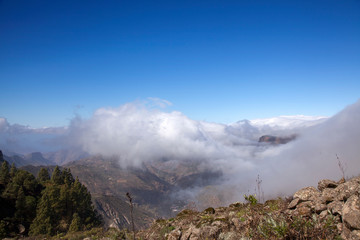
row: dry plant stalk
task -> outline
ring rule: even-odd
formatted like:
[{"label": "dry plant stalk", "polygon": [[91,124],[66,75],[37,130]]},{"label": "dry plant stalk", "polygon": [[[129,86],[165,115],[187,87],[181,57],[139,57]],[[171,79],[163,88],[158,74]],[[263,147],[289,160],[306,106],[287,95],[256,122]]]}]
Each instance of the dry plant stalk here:
[{"label": "dry plant stalk", "polygon": [[337,154],[336,155],[336,156],[338,163],[339,168],[342,174],[342,180],[343,178],[345,182],[345,171],[346,167],[343,161],[339,158]]},{"label": "dry plant stalk", "polygon": [[259,202],[263,203],[265,201],[264,196],[264,191],[263,191],[261,186],[262,180],[260,178],[259,173],[256,180],[257,186],[257,191],[258,197]]}]

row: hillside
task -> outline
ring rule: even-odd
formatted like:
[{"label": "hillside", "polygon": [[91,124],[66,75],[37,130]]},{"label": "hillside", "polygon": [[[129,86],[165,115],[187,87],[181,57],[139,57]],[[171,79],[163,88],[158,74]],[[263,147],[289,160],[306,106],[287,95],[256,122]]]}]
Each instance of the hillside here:
[{"label": "hillside", "polygon": [[[122,168],[116,159],[110,159],[99,156],[93,156],[69,163],[62,166],[71,169],[71,173],[83,183],[91,193],[93,202],[97,210],[102,216],[105,223],[105,227],[113,227],[119,229],[128,228],[130,225],[130,210],[128,200],[125,193],[129,192],[132,194],[136,207],[134,210],[134,214],[136,229],[143,229],[150,226],[153,221],[160,217],[168,217],[172,216],[185,207],[188,202],[173,196],[179,189],[185,189],[191,186],[206,186],[222,176],[219,172],[199,168],[199,163],[193,162],[190,164],[186,162],[181,163],[163,160],[145,164],[139,168]],[[28,166],[21,167],[37,176],[41,166]],[[46,166],[45,168],[51,173],[55,166]]]},{"label": "hillside", "polygon": [[[86,231],[71,232],[66,235],[61,235],[61,239],[85,239],[89,240],[128,239],[135,239],[158,240],[195,240],[216,239],[220,240],[259,239],[334,239],[355,240],[360,239],[360,177],[356,177],[345,182],[343,179],[337,182],[329,180],[321,180],[316,188],[308,187],[298,190],[291,198],[270,200],[259,204],[254,196],[246,196],[246,203],[238,202],[225,207],[214,208],[210,207],[201,212],[191,209],[185,209],[172,218],[167,219],[157,218],[149,228],[144,230],[133,232],[125,229],[119,230],[112,228],[108,229],[96,228]],[[46,239],[59,239],[59,235],[55,237]]]},{"label": "hillside", "polygon": [[181,212],[174,218],[156,220],[150,228],[137,234],[140,239],[163,239],[174,240],[197,239],[222,239],[226,240],[247,239],[360,239],[360,176],[346,182],[342,181],[336,182],[328,180],[319,181],[318,188],[310,187],[301,189],[294,194],[292,199],[282,200],[284,199],[269,200],[260,205],[253,196],[247,196],[248,203],[238,203],[232,204],[227,207],[209,208],[201,212],[188,209]]}]

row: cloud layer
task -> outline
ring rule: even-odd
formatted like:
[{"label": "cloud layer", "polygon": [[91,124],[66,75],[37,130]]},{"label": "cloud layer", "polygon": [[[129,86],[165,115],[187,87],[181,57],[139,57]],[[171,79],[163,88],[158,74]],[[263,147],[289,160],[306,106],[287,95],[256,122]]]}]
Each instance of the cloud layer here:
[{"label": "cloud layer", "polygon": [[[264,191],[267,196],[290,194],[295,189],[308,185],[314,185],[322,178],[331,178],[336,179],[341,177],[341,172],[338,167],[336,153],[347,168],[346,172],[349,177],[360,173],[360,147],[360,126],[360,100],[328,120],[322,117],[311,118],[302,116],[281,118],[263,121],[241,121],[228,125],[197,121],[191,119],[179,112],[165,112],[154,108],[150,109],[140,103],[131,103],[115,108],[99,108],[89,120],[74,119],[70,127],[71,138],[84,150],[92,154],[101,154],[105,156],[118,156],[120,163],[124,166],[132,165],[139,166],[144,162],[162,159],[181,161],[196,161],[205,162],[209,168],[223,171],[226,180],[222,188],[236,189],[239,195],[253,190],[256,186],[256,176],[260,174]],[[258,138],[265,134],[274,134],[289,135],[297,132],[299,136],[295,141],[276,147],[258,143]]]},{"label": "cloud layer", "polygon": [[[228,198],[229,202],[241,200],[244,193],[253,193],[256,186],[256,177],[260,175],[264,192],[268,197],[289,194],[300,187],[311,185],[316,185],[317,181],[323,178],[337,179],[341,177],[341,172],[338,166],[337,154],[345,167],[345,171],[348,177],[360,174],[360,125],[360,101],[347,107],[336,115],[328,119],[322,117],[286,116],[270,119],[249,121],[245,120],[227,125],[192,120],[178,111],[167,112],[162,109],[171,103],[158,99],[154,99],[148,104],[138,102],[125,104],[117,108],[100,108],[88,119],[74,118],[68,128],[57,132],[61,137],[57,144],[62,143],[66,146],[75,146],[91,154],[100,154],[106,157],[116,156],[122,166],[140,166],[145,162],[164,159],[174,162],[186,162],[193,161],[204,164],[210,169],[222,171],[224,178],[221,185],[213,188],[219,189],[219,195],[228,193],[235,198]],[[295,133],[300,135],[296,140],[284,145],[275,146],[258,143],[258,138],[263,135],[270,134],[287,136]],[[6,145],[3,135],[10,139],[14,136],[35,131],[27,128],[8,124],[5,120],[0,120],[1,144]],[[191,195],[195,196],[202,189],[192,189]]]}]

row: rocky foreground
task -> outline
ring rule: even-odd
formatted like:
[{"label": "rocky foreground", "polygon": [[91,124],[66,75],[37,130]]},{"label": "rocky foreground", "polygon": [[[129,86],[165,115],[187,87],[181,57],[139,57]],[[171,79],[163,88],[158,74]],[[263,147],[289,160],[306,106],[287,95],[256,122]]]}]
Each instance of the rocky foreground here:
[{"label": "rocky foreground", "polygon": [[250,239],[360,239],[360,177],[356,177],[345,182],[342,178],[339,182],[328,180],[323,180],[318,183],[318,188],[310,187],[304,188],[296,192],[291,199],[284,200],[280,199],[267,201],[263,204],[256,203],[256,199],[251,198],[248,203],[234,203],[227,207],[209,208],[202,212],[198,212],[190,210],[184,210],[175,217],[167,220],[159,219],[148,229],[137,233],[136,238],[145,239],[191,240],[196,239],[222,239],[227,240]]}]

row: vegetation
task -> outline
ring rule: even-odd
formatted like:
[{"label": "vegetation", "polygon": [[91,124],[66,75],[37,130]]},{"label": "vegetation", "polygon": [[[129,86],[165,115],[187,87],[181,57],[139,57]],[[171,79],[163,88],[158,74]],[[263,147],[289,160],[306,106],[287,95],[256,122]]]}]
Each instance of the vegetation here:
[{"label": "vegetation", "polygon": [[37,178],[25,170],[17,169],[14,165],[10,168],[7,161],[3,161],[0,172],[0,238],[6,237],[25,236],[29,235],[31,236],[44,235],[51,236],[58,234],[83,230],[87,230],[100,225],[101,221],[99,216],[94,209],[91,200],[91,196],[86,187],[79,182],[79,179],[74,179],[69,169],[65,168],[62,172],[59,167],[56,167],[51,177],[46,169],[41,169]]}]

